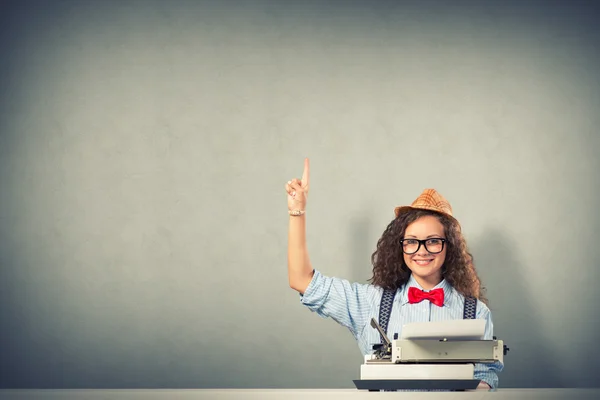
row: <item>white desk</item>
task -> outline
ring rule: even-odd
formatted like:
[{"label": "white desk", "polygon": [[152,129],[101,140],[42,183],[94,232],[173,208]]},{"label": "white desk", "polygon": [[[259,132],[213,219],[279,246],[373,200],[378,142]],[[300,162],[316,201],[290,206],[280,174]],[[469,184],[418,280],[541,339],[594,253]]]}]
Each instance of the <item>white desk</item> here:
[{"label": "white desk", "polygon": [[190,400],[194,399],[203,400],[293,400],[308,399],[312,400],[379,399],[434,399],[453,400],[470,399],[517,400],[521,399],[532,400],[595,400],[600,399],[600,389],[577,389],[500,389],[496,391],[481,390],[464,392],[375,392],[361,391],[354,389],[172,389],[117,389],[111,390],[107,389],[89,390],[74,389],[66,390],[52,390],[8,389],[0,390],[0,400],[16,399],[21,400],[27,399],[40,400],[72,400],[85,399],[95,400],[138,399],[161,400],[183,399]]}]

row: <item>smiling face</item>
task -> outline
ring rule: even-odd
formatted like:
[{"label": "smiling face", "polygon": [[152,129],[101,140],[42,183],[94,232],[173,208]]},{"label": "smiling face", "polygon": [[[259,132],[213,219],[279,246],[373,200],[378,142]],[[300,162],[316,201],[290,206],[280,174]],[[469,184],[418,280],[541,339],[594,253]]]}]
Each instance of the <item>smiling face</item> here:
[{"label": "smiling face", "polygon": [[[416,281],[420,284],[423,289],[431,289],[442,281],[442,273],[441,269],[445,260],[446,254],[446,243],[444,243],[442,251],[436,254],[440,246],[440,242],[434,239],[445,239],[444,227],[437,217],[430,215],[421,217],[407,226],[404,236],[404,249],[408,252],[413,252],[418,245],[419,249],[413,254],[403,254],[404,262],[411,271]],[[420,245],[411,239],[425,240],[430,239],[427,243],[427,248],[422,242]],[[410,246],[415,246],[411,250]]]}]

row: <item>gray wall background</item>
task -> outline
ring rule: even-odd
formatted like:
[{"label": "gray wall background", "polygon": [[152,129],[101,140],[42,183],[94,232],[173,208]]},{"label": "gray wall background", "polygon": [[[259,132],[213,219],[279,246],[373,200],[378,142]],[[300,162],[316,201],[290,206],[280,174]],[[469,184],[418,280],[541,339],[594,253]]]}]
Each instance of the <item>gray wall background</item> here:
[{"label": "gray wall background", "polygon": [[301,175],[304,156],[311,159],[312,182],[308,210],[308,240],[311,260],[323,273],[363,282],[371,276],[370,257],[397,204],[409,204],[425,187],[435,187],[450,200],[461,223],[491,301],[496,335],[511,347],[500,381],[503,387],[599,387],[600,351],[597,345],[600,247],[599,180],[600,39],[595,1],[397,1],[331,2],[221,1],[3,1],[0,10],[0,383],[2,387],[185,388],[230,387],[352,387],[362,361],[357,345],[346,330],[307,311],[286,282],[287,221],[284,182]]}]

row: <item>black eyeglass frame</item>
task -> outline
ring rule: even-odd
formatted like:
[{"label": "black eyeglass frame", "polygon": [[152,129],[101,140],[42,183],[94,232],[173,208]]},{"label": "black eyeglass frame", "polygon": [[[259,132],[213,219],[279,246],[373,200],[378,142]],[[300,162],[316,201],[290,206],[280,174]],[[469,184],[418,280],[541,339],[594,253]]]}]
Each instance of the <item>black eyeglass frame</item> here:
[{"label": "black eyeglass frame", "polygon": [[[400,241],[402,246],[402,250],[404,254],[406,254],[411,255],[416,253],[420,250],[421,246],[424,246],[427,252],[431,254],[438,254],[442,252],[444,250],[445,244],[447,240],[443,238],[430,238],[421,240],[414,238],[405,238]],[[437,252],[433,252],[428,249],[427,246],[426,242],[430,240],[440,240],[442,243],[442,248]],[[416,241],[417,241],[419,245],[418,245],[417,249],[413,252],[406,252],[404,248],[404,241],[409,241],[407,240]]]}]

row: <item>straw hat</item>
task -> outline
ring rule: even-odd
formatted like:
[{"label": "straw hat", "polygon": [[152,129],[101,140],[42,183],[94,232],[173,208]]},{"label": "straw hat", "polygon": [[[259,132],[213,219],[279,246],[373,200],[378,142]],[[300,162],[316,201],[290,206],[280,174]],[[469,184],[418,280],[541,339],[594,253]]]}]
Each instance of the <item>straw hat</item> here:
[{"label": "straw hat", "polygon": [[402,212],[411,209],[424,209],[433,211],[444,214],[454,219],[450,203],[440,194],[434,189],[425,189],[413,202],[410,206],[397,206],[394,210],[396,217]]}]

